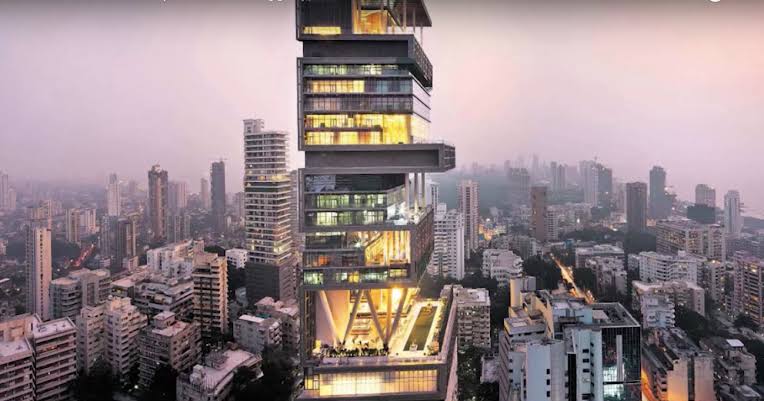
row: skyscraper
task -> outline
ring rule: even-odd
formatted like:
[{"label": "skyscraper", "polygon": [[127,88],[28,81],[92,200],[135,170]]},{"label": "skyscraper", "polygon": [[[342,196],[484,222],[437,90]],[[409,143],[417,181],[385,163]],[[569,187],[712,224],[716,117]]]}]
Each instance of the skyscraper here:
[{"label": "skyscraper", "polygon": [[550,162],[551,183],[551,187],[552,191],[563,191],[566,187],[566,166],[563,164],[559,164],[556,162]]},{"label": "skyscraper", "polygon": [[665,219],[669,216],[671,208],[670,199],[666,192],[666,172],[661,166],[655,166],[650,170],[649,179],[649,203],[648,207],[649,213],[649,217],[655,219]]},{"label": "skyscraper", "polygon": [[149,217],[150,228],[152,235],[152,240],[156,242],[163,242],[166,238],[166,217],[168,213],[168,174],[166,170],[162,170],[159,165],[154,165],[148,173]]},{"label": "skyscraper", "polygon": [[712,208],[716,208],[716,190],[713,188],[705,184],[697,184],[695,190],[695,204],[700,205],[704,205]]},{"label": "skyscraper", "polygon": [[116,174],[110,174],[109,181],[106,194],[107,198],[107,212],[108,216],[120,216],[121,212],[121,196],[119,182],[118,178]]},{"label": "skyscraper", "polygon": [[44,321],[49,320],[51,312],[50,301],[50,285],[52,278],[52,267],[51,230],[31,220],[26,228],[26,249],[27,271],[27,312],[38,315]]},{"label": "skyscraper", "polygon": [[478,247],[479,221],[479,186],[478,182],[471,180],[462,180],[458,186],[457,208],[464,218],[465,248],[466,246],[465,255],[467,255]]},{"label": "skyscraper", "polygon": [[589,160],[579,162],[579,171],[581,183],[581,187],[584,193],[584,202],[593,206],[597,206],[599,203],[599,171],[597,167],[597,162]]},{"label": "skyscraper", "polygon": [[245,206],[246,216],[247,246],[250,264],[247,268],[248,297],[253,304],[268,295],[274,299],[294,297],[295,280],[291,222],[290,217],[290,202],[292,198],[288,165],[286,132],[266,130],[262,119],[249,119],[244,121],[245,168],[244,184],[246,199]]},{"label": "skyscraper", "polygon": [[596,164],[597,174],[597,195],[598,201],[597,205],[608,210],[612,208],[613,186],[613,180],[612,169],[600,164]]},{"label": "skyscraper", "polygon": [[225,232],[226,225],[225,221],[226,209],[225,165],[224,160],[220,160],[212,163],[210,171],[211,193],[211,208],[215,232],[220,233]]},{"label": "skyscraper", "polygon": [[[424,203],[425,173],[450,171],[455,165],[455,148],[429,139],[429,92],[432,85],[432,67],[413,30],[432,25],[423,0],[388,2],[325,0],[297,2],[297,36],[303,43],[303,57],[298,60],[298,144],[305,153],[305,168],[301,170],[301,230],[306,233],[299,304],[301,309],[301,364],[305,371],[304,400],[355,398],[367,400],[441,400],[454,398],[455,380],[448,380],[455,364],[455,308],[445,311],[446,299],[423,301],[417,296],[419,279],[428,263],[433,246],[434,211]],[[340,366],[329,355],[349,350]],[[419,334],[408,336],[416,321]],[[434,336],[421,335],[431,330],[439,333]],[[406,362],[393,356],[406,354]],[[407,310],[409,319],[400,318]]]},{"label": "skyscraper", "polygon": [[547,188],[544,186],[535,186],[531,188],[531,234],[536,240],[542,243],[547,242]]},{"label": "skyscraper", "polygon": [[211,202],[209,182],[206,178],[201,178],[200,183],[200,199],[201,205],[204,210],[209,210],[211,207]]},{"label": "skyscraper", "polygon": [[65,216],[65,236],[67,241],[71,243],[79,245],[80,243],[80,211],[77,209],[67,209]]},{"label": "skyscraper", "polygon": [[530,193],[530,175],[525,168],[509,168],[507,172],[508,182],[508,195],[507,193],[508,206],[513,207],[517,207],[523,205],[529,205]]},{"label": "skyscraper", "polygon": [[626,203],[627,225],[627,230],[630,232],[635,232],[637,233],[646,231],[647,209],[647,185],[641,182],[626,183]]},{"label": "skyscraper", "polygon": [[463,215],[457,210],[447,210],[447,206],[445,203],[437,204],[437,210],[435,215],[434,232],[434,250],[428,268],[429,273],[436,276],[449,277],[458,280],[463,279],[465,274],[465,247],[464,222]]},{"label": "skyscraper", "polygon": [[170,181],[168,189],[168,208],[171,213],[176,213],[183,210],[187,207],[187,198],[188,194],[186,182],[180,181]]},{"label": "skyscraper", "polygon": [[8,174],[0,170],[0,211],[10,209],[10,192],[9,179]]},{"label": "skyscraper", "polygon": [[730,190],[725,194],[724,201],[724,225],[726,234],[731,238],[739,237],[742,231],[743,225],[743,218],[742,216],[740,194],[737,190]]}]

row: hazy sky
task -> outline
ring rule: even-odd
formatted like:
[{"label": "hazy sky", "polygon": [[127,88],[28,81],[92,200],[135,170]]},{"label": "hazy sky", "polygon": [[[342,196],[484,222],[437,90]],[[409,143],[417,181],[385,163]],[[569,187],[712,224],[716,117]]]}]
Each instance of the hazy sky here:
[{"label": "hazy sky", "polygon": [[[580,0],[430,1],[428,6],[435,26],[425,32],[424,45],[434,66],[432,134],[456,144],[458,164],[499,162],[536,152],[544,159],[575,163],[578,159],[598,157],[624,180],[646,180],[651,165],[660,164],[668,170],[668,180],[683,198],[690,198],[695,184],[702,182],[717,187],[718,204],[727,189],[738,188],[749,208],[764,211],[764,190],[760,171],[764,132],[764,0]],[[105,183],[109,172],[143,181],[151,164],[160,163],[174,179],[188,181],[194,191],[214,158],[227,158],[229,191],[240,189],[243,160],[241,119],[264,118],[268,127],[296,132],[295,59],[302,48],[295,38],[293,1],[234,1],[4,1],[0,4],[0,168],[19,178],[68,178]],[[294,152],[293,162],[300,165],[302,158]]]}]

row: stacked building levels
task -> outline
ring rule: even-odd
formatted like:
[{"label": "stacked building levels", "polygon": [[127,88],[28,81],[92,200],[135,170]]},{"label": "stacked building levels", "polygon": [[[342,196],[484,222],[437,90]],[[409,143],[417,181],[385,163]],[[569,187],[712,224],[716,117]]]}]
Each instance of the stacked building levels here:
[{"label": "stacked building levels", "polygon": [[293,355],[297,355],[300,348],[300,324],[299,307],[294,299],[283,301],[276,301],[272,298],[266,297],[257,302],[254,307],[254,311],[257,316],[276,319],[280,322],[281,342],[281,346],[284,351]]},{"label": "stacked building levels", "polygon": [[512,251],[503,249],[489,249],[483,250],[483,261],[481,271],[483,277],[488,277],[497,280],[499,286],[505,286],[509,285],[509,279],[514,275],[522,273],[522,266],[523,260]]},{"label": "stacked building levels", "polygon": [[681,251],[676,254],[667,254],[647,251],[649,252],[641,252],[636,259],[638,263],[637,267],[639,270],[640,280],[647,282],[658,282],[680,280],[697,283],[698,273],[702,269],[705,259],[694,256]]},{"label": "stacked building levels", "polygon": [[681,307],[705,316],[705,293],[704,289],[689,281],[678,280],[676,281],[664,281],[652,283],[637,281],[632,281],[632,305],[635,310],[639,310],[642,315],[642,327],[647,328],[669,328],[674,326],[674,319],[676,315],[676,308]]},{"label": "stacked building levels", "polygon": [[201,252],[195,255],[193,259],[193,312],[194,320],[201,325],[202,338],[209,341],[222,334],[227,334],[229,330],[228,319],[228,289],[227,266],[226,258],[212,253]]},{"label": "stacked building levels", "polygon": [[692,220],[663,220],[656,223],[656,249],[658,253],[675,254],[681,251],[698,256],[721,261],[725,260],[726,256],[726,238],[723,226],[712,224],[704,225]]},{"label": "stacked building levels", "polygon": [[567,293],[553,294],[545,290],[517,294],[512,289],[510,315],[504,322],[504,329],[500,336],[500,367],[499,380],[501,401],[520,400],[525,401],[548,400],[552,401],[575,400],[613,400],[636,401],[641,400],[640,379],[640,326],[622,305],[615,303],[586,304],[583,299],[571,298]]},{"label": "stacked building levels", "polygon": [[180,374],[176,381],[176,401],[226,401],[230,399],[234,376],[237,370],[244,368],[252,369],[258,377],[261,375],[260,368],[262,361],[261,357],[243,350],[227,350],[223,352],[216,351],[207,355],[204,364],[198,364],[194,366],[190,374]]},{"label": "stacked building levels", "polygon": [[388,2],[372,0],[319,0],[296,3],[297,39],[303,42],[303,57],[298,60],[298,145],[305,153],[305,168],[300,170],[301,231],[306,233],[299,298],[302,319],[301,364],[305,371],[305,385],[301,399],[335,399],[339,397],[361,397],[366,400],[385,399],[452,399],[455,395],[455,312],[449,298],[425,300],[418,296],[418,282],[428,264],[433,248],[434,211],[425,203],[425,174],[450,170],[455,166],[455,148],[429,138],[429,92],[432,85],[432,67],[414,32],[432,25],[423,0]]},{"label": "stacked building levels", "polygon": [[625,254],[622,248],[613,245],[603,244],[587,247],[577,247],[575,250],[575,268],[582,268],[586,267],[586,262],[588,258],[595,257],[611,257],[616,258],[624,262],[625,258]]},{"label": "stacked building levels", "polygon": [[714,354],[715,375],[718,384],[726,384],[734,386],[746,385],[750,386],[756,384],[757,380],[757,370],[756,357],[748,351],[743,343],[737,339],[727,339],[719,337],[708,337],[700,340],[700,344],[701,348]]},{"label": "stacked building levels", "polygon": [[442,277],[449,277],[458,280],[463,279],[465,274],[465,246],[464,219],[462,214],[457,209],[447,210],[447,206],[444,202],[437,205],[434,224],[434,250],[427,271],[432,275]]},{"label": "stacked building levels", "polygon": [[462,215],[464,220],[465,250],[465,254],[469,255],[472,251],[476,250],[479,244],[479,227],[480,223],[479,206],[479,185],[477,181],[469,180],[461,180],[458,186],[457,208]]},{"label": "stacked building levels", "polygon": [[764,303],[761,299],[761,295],[764,294],[764,260],[753,256],[745,252],[736,252],[733,257],[734,273],[733,272],[734,281],[732,301],[731,309],[729,314],[734,317],[741,315],[749,316],[759,328],[759,331],[764,331]]},{"label": "stacked building levels", "polygon": [[76,356],[76,341],[77,333],[74,325],[68,317],[44,322],[36,315],[21,315],[0,322],[0,379],[0,401],[50,401],[67,400],[71,398],[71,387],[77,375]]},{"label": "stacked building levels", "polygon": [[644,386],[647,399],[659,401],[674,401],[681,400],[712,401],[717,400],[714,389],[714,372],[713,367],[714,355],[701,349],[680,329],[655,329],[648,332],[642,346],[642,369],[645,380]]},{"label": "stacked building levels", "polygon": [[245,195],[245,222],[249,260],[253,264],[247,270],[247,293],[251,304],[266,296],[278,299],[295,298],[295,261],[293,252],[292,223],[290,214],[292,194],[288,166],[288,155],[287,132],[266,130],[264,121],[260,119],[244,119],[245,169],[244,183]]},{"label": "stacked building levels", "polygon": [[153,273],[145,269],[140,269],[132,274],[113,281],[111,285],[111,292],[112,296],[131,298],[134,305],[144,314],[151,317],[165,311],[171,311],[181,320],[190,320],[193,313],[194,289],[194,283],[190,275],[176,278]]},{"label": "stacked building levels", "polygon": [[591,270],[595,275],[598,294],[605,294],[609,292],[617,294],[626,295],[627,287],[627,273],[624,264],[624,258],[608,256],[596,256],[586,258],[585,267]]},{"label": "stacked building levels", "polygon": [[[98,307],[104,308],[104,315],[91,314],[93,320],[102,322],[106,340],[102,352],[110,366],[113,376],[126,383],[130,371],[138,362],[138,338],[140,331],[147,325],[147,318],[131,303],[129,298],[115,298]],[[87,327],[90,322],[83,322],[82,327]],[[92,330],[93,335],[98,335],[98,331]]]},{"label": "stacked building levels", "polygon": [[244,314],[234,321],[233,326],[233,336],[237,344],[248,351],[257,354],[261,354],[266,347],[270,349],[280,349],[282,342],[281,324],[279,320],[272,318],[267,318],[248,314]]},{"label": "stacked building levels", "polygon": [[52,318],[56,318],[67,317],[74,321],[79,314],[80,310],[83,306],[95,306],[107,300],[110,293],[111,276],[109,270],[105,269],[87,270],[89,269],[81,269],[70,272],[68,276],[59,278],[51,281],[50,288],[52,312]]},{"label": "stacked building levels", "polygon": [[184,322],[177,320],[173,312],[162,312],[154,317],[151,324],[143,329],[138,338],[139,362],[139,385],[145,389],[149,387],[154,379],[157,368],[161,366],[166,366],[177,372],[182,372],[193,367],[200,361],[201,349],[201,333],[199,324],[195,322]]},{"label": "stacked building levels", "polygon": [[457,331],[459,347],[460,350],[465,350],[471,347],[484,348],[482,349],[491,350],[490,311],[490,299],[488,290],[480,288],[464,288],[460,285],[448,285],[442,290],[448,292],[453,291],[454,300],[454,304],[457,309]]}]

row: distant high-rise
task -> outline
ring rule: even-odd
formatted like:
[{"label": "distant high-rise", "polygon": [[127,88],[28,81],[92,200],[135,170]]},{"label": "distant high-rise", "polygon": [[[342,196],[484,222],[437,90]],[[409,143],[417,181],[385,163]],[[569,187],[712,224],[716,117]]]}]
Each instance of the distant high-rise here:
[{"label": "distant high-rise", "polygon": [[458,186],[457,208],[464,218],[465,246],[467,255],[478,247],[479,224],[480,220],[479,215],[479,186],[478,182],[471,180],[462,180]]},{"label": "distant high-rise", "polygon": [[630,232],[643,232],[646,230],[647,212],[647,185],[641,182],[626,183],[626,203],[627,225],[627,230]]},{"label": "distant high-rise", "polygon": [[434,276],[449,277],[458,280],[463,279],[465,274],[465,246],[464,219],[462,214],[457,210],[447,210],[447,206],[445,203],[437,204],[437,210],[435,215],[434,230],[434,246],[433,253],[428,266],[428,272]]},{"label": "distant high-rise", "polygon": [[225,174],[225,164],[223,160],[212,163],[210,171],[211,193],[211,209],[214,227],[214,228],[217,233],[221,233],[225,232],[226,225],[225,221],[226,215],[226,197]]},{"label": "distant high-rise", "polygon": [[168,208],[172,213],[176,213],[183,210],[187,207],[187,199],[188,193],[187,186],[186,182],[180,181],[170,181],[168,189]]},{"label": "distant high-rise", "polygon": [[173,243],[180,242],[191,238],[191,229],[190,231],[191,220],[190,215],[185,211],[178,211],[167,216],[166,222],[167,230],[167,243]]},{"label": "distant high-rise", "polygon": [[269,296],[275,299],[294,297],[294,263],[292,237],[292,222],[290,218],[290,202],[292,198],[288,165],[286,132],[265,130],[263,119],[249,119],[244,121],[245,167],[244,185],[246,194],[245,209],[246,213],[247,248],[249,252],[249,260],[252,264],[247,268],[248,296],[253,303],[264,297]]},{"label": "distant high-rise", "polygon": [[109,181],[106,194],[107,198],[107,214],[110,216],[121,216],[121,198],[120,187],[118,177],[116,174],[110,174]]},{"label": "distant high-rise", "polygon": [[544,186],[535,186],[531,188],[531,234],[536,240],[542,243],[547,242],[547,188]]},{"label": "distant high-rise", "polygon": [[134,214],[118,220],[116,224],[115,239],[115,259],[112,264],[114,266],[123,266],[125,258],[132,258],[137,256],[137,238],[139,233],[138,228],[139,215]]},{"label": "distant high-rise", "polygon": [[612,208],[613,190],[613,180],[612,169],[599,164],[596,165],[597,173],[597,206],[608,209]]},{"label": "distant high-rise", "polygon": [[211,200],[209,182],[206,178],[201,178],[200,183],[200,199],[201,205],[204,210],[209,210],[211,207]]},{"label": "distant high-rise", "polygon": [[39,315],[43,321],[49,320],[51,312],[50,301],[50,285],[52,278],[52,265],[51,232],[48,228],[37,225],[31,221],[26,228],[27,291],[27,312]]},{"label": "distant high-rise", "polygon": [[739,237],[742,231],[743,225],[742,209],[740,195],[739,191],[731,190],[725,194],[724,201],[724,225],[726,234],[731,238]]},{"label": "distant high-rise", "polygon": [[595,161],[588,160],[579,162],[579,169],[580,185],[584,194],[584,202],[593,206],[597,206],[599,203],[599,172]]},{"label": "distant high-rise", "polygon": [[515,207],[523,205],[529,205],[530,193],[530,175],[526,168],[509,168],[507,172],[508,184],[507,202],[509,207]]},{"label": "distant high-rise", "polygon": [[650,170],[649,179],[649,203],[648,207],[649,213],[649,217],[653,219],[665,219],[669,216],[671,208],[671,200],[666,192],[666,172],[661,166],[655,166]]},{"label": "distant high-rise", "polygon": [[552,191],[563,191],[566,187],[566,166],[563,164],[559,164],[556,162],[550,162],[551,188]]},{"label": "distant high-rise", "polygon": [[67,209],[65,216],[65,236],[67,241],[71,243],[79,245],[80,243],[80,211],[77,209]]},{"label": "distant high-rise", "polygon": [[716,208],[716,190],[713,188],[705,184],[697,184],[695,190],[695,204],[709,206],[707,207]]},{"label": "distant high-rise", "polygon": [[168,213],[168,174],[166,170],[162,170],[159,165],[154,165],[148,173],[148,187],[149,201],[148,205],[149,213],[149,222],[152,235],[152,240],[156,242],[163,242],[166,238],[166,217]]},{"label": "distant high-rise", "polygon": [[8,174],[0,170],[0,210],[6,210],[10,209],[10,191],[11,189],[9,185],[9,179]]}]

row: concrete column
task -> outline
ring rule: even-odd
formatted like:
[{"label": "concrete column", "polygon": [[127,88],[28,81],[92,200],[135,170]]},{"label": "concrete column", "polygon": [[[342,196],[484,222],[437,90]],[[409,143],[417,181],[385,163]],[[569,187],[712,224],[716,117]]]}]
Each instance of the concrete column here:
[{"label": "concrete column", "polygon": [[414,173],[414,189],[415,187],[414,194],[414,207],[415,213],[418,213],[420,204],[419,187],[419,173]]}]

